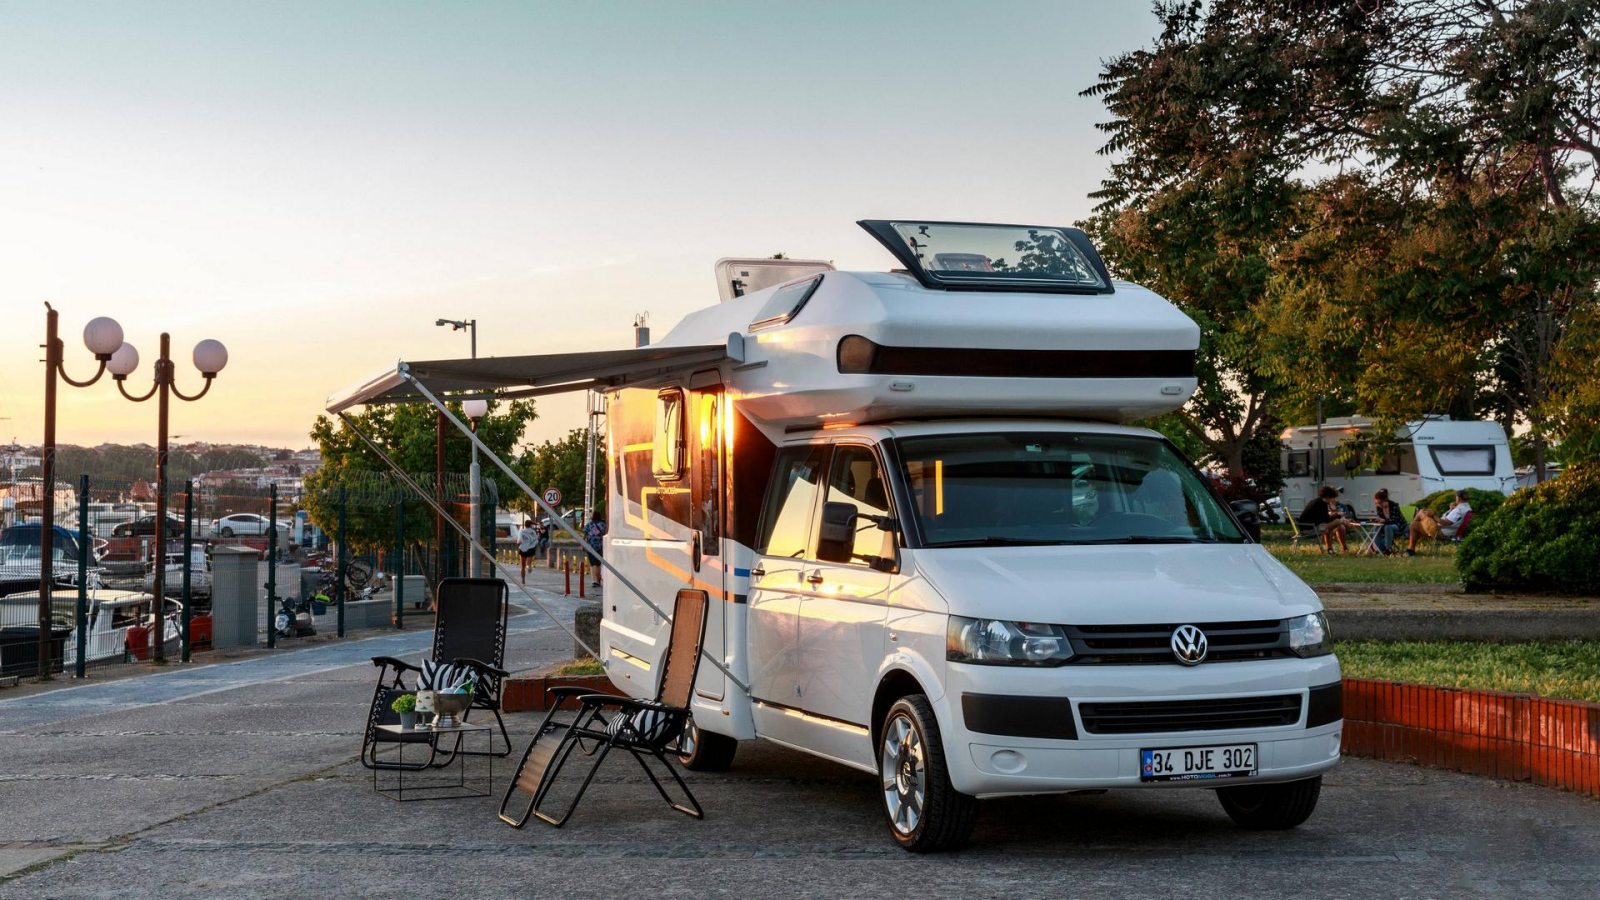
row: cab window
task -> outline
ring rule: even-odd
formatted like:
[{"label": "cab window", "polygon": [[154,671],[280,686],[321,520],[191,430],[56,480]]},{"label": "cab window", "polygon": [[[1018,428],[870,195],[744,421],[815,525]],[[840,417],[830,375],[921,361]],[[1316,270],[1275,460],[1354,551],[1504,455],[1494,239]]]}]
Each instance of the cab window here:
[{"label": "cab window", "polygon": [[803,558],[810,557],[812,526],[827,459],[828,448],[821,446],[783,448],[778,454],[762,518],[758,551],[768,556]]},{"label": "cab window", "polygon": [[684,398],[681,390],[667,390],[658,394],[652,456],[652,472],[658,479],[673,480],[681,477],[683,469],[684,425]]},{"label": "cab window", "polygon": [[[890,513],[889,495],[882,471],[872,450],[865,446],[844,445],[835,448],[825,500],[829,503],[847,503],[854,506],[860,516],[888,517]],[[893,560],[895,551],[894,536],[869,519],[858,519],[854,524],[855,535],[851,555],[851,563],[866,565],[878,560]]]}]

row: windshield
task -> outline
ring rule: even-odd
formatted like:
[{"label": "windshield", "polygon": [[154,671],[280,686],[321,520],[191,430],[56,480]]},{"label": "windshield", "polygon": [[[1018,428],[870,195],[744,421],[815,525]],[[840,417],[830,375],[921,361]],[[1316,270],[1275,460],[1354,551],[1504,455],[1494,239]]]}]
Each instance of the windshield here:
[{"label": "windshield", "polygon": [[1243,542],[1242,532],[1188,464],[1162,440],[1137,436],[1050,432],[1007,432],[902,438],[897,441],[902,471],[925,547],[1032,545]]}]

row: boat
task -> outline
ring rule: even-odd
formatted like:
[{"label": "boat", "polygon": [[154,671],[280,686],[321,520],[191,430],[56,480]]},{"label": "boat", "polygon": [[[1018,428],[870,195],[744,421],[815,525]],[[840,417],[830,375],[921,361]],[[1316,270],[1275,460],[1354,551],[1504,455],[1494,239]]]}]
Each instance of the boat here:
[{"label": "boat", "polygon": [[[87,591],[85,662],[91,663],[147,656],[148,642],[134,649],[128,645],[128,633],[135,624],[151,625],[151,593],[98,588]],[[36,589],[0,598],[0,621],[7,623],[0,636],[0,674],[19,674],[33,671],[36,661],[38,593]],[[77,592],[52,594],[53,639],[63,640],[63,667],[72,668],[77,662],[76,610]],[[181,604],[169,599],[165,605],[163,644],[169,650],[178,650],[181,639]],[[13,661],[8,650],[14,646],[21,647],[26,658]]]}]

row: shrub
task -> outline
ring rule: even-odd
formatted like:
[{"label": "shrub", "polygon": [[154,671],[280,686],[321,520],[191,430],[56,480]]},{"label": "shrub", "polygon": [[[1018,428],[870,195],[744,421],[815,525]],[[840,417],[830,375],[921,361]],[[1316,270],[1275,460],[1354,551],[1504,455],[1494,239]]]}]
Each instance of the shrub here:
[{"label": "shrub", "polygon": [[[1507,498],[1503,493],[1472,488],[1467,488],[1468,502],[1472,510],[1472,521],[1469,527],[1469,532],[1484,523],[1500,508]],[[1456,492],[1454,488],[1431,493],[1417,503],[1418,509],[1429,508],[1438,516],[1442,516],[1447,512]]]},{"label": "shrub", "polygon": [[1494,516],[1478,527],[1476,517],[1457,557],[1457,567],[1467,588],[1510,588],[1577,593],[1600,593],[1600,461],[1572,465],[1558,478],[1512,494]]}]

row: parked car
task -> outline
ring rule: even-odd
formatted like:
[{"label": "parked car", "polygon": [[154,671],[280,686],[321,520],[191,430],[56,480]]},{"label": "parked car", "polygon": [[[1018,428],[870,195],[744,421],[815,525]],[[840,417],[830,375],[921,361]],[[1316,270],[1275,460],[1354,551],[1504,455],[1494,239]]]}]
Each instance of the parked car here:
[{"label": "parked car", "polygon": [[[211,522],[211,533],[226,537],[253,535],[268,535],[269,521],[266,517],[255,514],[243,513],[224,516]],[[287,523],[279,522],[276,526],[280,532],[286,534],[289,529]]]},{"label": "parked car", "polygon": [[[140,517],[132,521],[119,524],[113,528],[112,535],[116,537],[147,536],[153,536],[156,531],[156,516],[151,515]],[[165,530],[168,535],[181,535],[184,528],[182,521],[170,515],[166,518]]]}]

